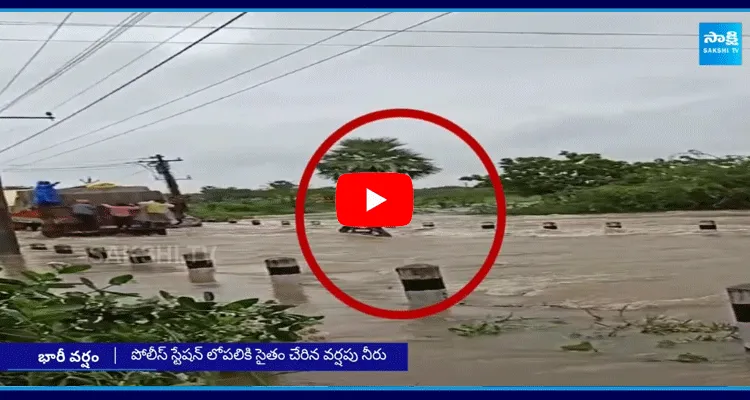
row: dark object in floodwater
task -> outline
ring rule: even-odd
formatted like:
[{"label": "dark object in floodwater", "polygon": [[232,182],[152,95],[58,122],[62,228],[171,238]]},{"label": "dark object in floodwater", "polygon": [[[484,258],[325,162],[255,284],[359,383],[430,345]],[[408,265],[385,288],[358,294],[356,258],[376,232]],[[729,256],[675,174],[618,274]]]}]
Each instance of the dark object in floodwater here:
[{"label": "dark object in floodwater", "polygon": [[208,291],[207,291],[203,293],[203,297],[204,301],[210,302],[214,300],[215,300],[215,296],[212,292]]},{"label": "dark object in floodwater", "polygon": [[203,222],[212,223],[214,223],[218,221],[215,219],[204,219]]},{"label": "dark object in floodwater", "polygon": [[281,223],[282,226],[290,226],[290,221],[284,220],[282,220]]},{"label": "dark object in floodwater", "polygon": [[231,224],[235,224],[239,222],[238,221],[233,219],[229,219],[231,220],[226,221]]},{"label": "dark object in floodwater", "polygon": [[129,260],[132,264],[141,264],[148,263],[152,262],[152,258],[149,253],[148,249],[135,248],[127,252]]},{"label": "dark object in floodwater", "polygon": [[435,226],[436,225],[432,222],[423,222],[422,225],[423,228],[434,228]]},{"label": "dark object in floodwater", "polygon": [[617,221],[608,221],[610,222],[605,222],[605,226],[606,228],[615,229],[621,229],[622,227],[622,226],[621,222]]},{"label": "dark object in floodwater", "polygon": [[214,264],[210,257],[210,255],[203,252],[195,252],[193,253],[189,253],[183,254],[183,258],[188,269],[195,269],[214,268]]},{"label": "dark object in floodwater", "polygon": [[56,254],[73,254],[73,250],[71,246],[69,245],[54,245],[53,248]]},{"label": "dark object in floodwater", "polygon": [[106,249],[103,247],[86,247],[85,252],[86,250],[87,257],[92,259],[99,260],[103,260],[101,261],[107,260],[108,256]]},{"label": "dark object in floodwater", "polygon": [[251,224],[255,226],[261,225],[261,221],[256,219],[255,219],[251,221]]},{"label": "dark object in floodwater", "polygon": [[558,225],[554,222],[545,222],[542,224],[542,228],[548,230],[556,230],[558,229]]},{"label": "dark object in floodwater", "polygon": [[382,237],[390,237],[393,236],[384,229],[380,227],[371,228],[369,227],[356,227],[342,226],[339,230],[340,233],[357,234],[369,236]]},{"label": "dark object in floodwater", "polygon": [[405,294],[412,308],[419,308],[436,304],[448,298],[448,295],[444,281],[438,266],[429,264],[411,264],[406,266],[395,268],[404,289]]},{"label": "dark object in floodwater", "polygon": [[717,224],[712,220],[704,220],[699,222],[699,229],[702,230],[717,230]]},{"label": "dark object in floodwater", "polygon": [[202,284],[206,284],[215,283],[216,281],[214,274],[215,270],[210,254],[202,252],[194,252],[190,253],[182,254],[188,269],[188,277],[191,283]]},{"label": "dark object in floodwater", "polygon": [[739,331],[738,331],[740,338],[744,343],[745,351],[750,353],[750,337],[748,327],[750,327],[750,284],[741,284],[726,288],[733,312]]},{"label": "dark object in floodwater", "polygon": [[492,222],[485,222],[481,223],[481,228],[484,229],[493,229],[495,228],[495,224]]},{"label": "dark object in floodwater", "polygon": [[29,245],[32,250],[46,250],[48,249],[45,243],[33,243]]},{"label": "dark object in floodwater", "polygon": [[311,225],[316,226],[320,226],[321,224],[321,222],[317,220],[313,220],[312,222],[311,220]]},{"label": "dark object in floodwater", "polygon": [[266,268],[270,276],[274,277],[275,276],[300,274],[301,270],[295,258],[289,257],[275,257],[264,260]]}]

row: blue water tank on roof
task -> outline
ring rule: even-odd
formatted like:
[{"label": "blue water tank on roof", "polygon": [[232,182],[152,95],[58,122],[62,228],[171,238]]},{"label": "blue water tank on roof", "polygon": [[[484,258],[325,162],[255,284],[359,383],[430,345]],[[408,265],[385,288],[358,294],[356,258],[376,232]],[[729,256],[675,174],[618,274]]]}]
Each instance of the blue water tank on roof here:
[{"label": "blue water tank on roof", "polygon": [[59,205],[63,203],[59,194],[55,188],[55,185],[47,181],[39,181],[36,186],[34,190],[34,205]]}]

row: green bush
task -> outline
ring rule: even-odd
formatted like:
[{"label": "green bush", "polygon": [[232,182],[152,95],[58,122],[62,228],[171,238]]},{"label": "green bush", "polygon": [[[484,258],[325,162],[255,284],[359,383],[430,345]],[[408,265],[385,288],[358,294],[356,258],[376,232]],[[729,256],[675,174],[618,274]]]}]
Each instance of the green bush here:
[{"label": "green bush", "polygon": [[[191,297],[175,296],[161,290],[158,297],[142,298],[139,294],[119,292],[114,289],[133,280],[132,274],[113,277],[106,286],[99,287],[85,277],[79,277],[80,282],[65,282],[62,277],[91,269],[89,265],[55,266],[53,271],[45,273],[23,271],[24,280],[0,278],[0,341],[41,343],[46,342],[157,342],[162,343],[203,342],[294,342],[302,340],[322,318],[287,313],[290,306],[280,305],[272,301],[261,302],[257,299],[246,299],[224,304],[208,301],[199,301]],[[0,372],[0,385],[15,386],[100,386],[211,385],[221,381],[222,374],[214,372],[178,373],[162,372]],[[268,374],[245,373],[243,381],[244,385],[262,385],[268,383]]]},{"label": "green bush", "polygon": [[526,207],[510,210],[511,214],[527,215],[538,214],[618,213],[639,212],[653,212],[679,210],[743,209],[750,207],[747,190],[738,190],[711,183],[667,182],[655,182],[635,185],[609,185],[588,189],[573,190],[559,194],[544,196],[540,202]]}]

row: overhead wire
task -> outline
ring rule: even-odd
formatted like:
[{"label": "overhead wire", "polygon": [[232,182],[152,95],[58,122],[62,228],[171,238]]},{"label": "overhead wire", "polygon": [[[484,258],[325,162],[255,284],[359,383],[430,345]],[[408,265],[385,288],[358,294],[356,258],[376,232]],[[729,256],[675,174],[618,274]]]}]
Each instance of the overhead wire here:
[{"label": "overhead wire", "polygon": [[107,180],[116,181],[123,180],[141,174],[148,173],[152,175],[154,179],[158,180],[158,176],[148,167],[140,163],[131,161],[123,163],[115,164],[68,166],[49,166],[25,168],[7,168],[2,170],[3,173],[22,174],[32,174],[42,172],[53,173],[58,172],[69,173],[73,171],[106,171],[128,169],[132,167],[139,167],[136,171],[114,177]]},{"label": "overhead wire", "polygon": [[[374,44],[369,47],[455,48],[498,49],[528,49],[537,50],[541,49],[558,50],[678,50],[695,50],[694,47],[653,47],[603,46],[554,46],[542,45],[538,46],[528,45],[415,45],[407,44],[401,45],[397,44],[391,45],[387,44],[383,45]],[[501,31],[443,31],[415,30],[408,33],[483,33],[527,35],[563,35],[586,36],[674,36],[696,37],[692,34],[664,33],[633,33],[593,32],[523,32]],[[263,45],[272,46],[288,45],[293,46],[304,46],[308,44],[278,43],[218,43],[204,42],[203,44]],[[125,121],[123,120],[97,130],[45,148],[23,156],[37,153],[100,131]],[[350,46],[356,47],[360,45],[333,44],[321,44],[317,46],[343,47]],[[277,28],[282,30],[315,30],[316,28]],[[382,31],[357,28],[347,31]],[[160,106],[135,115],[138,116],[150,112],[162,106]],[[128,43],[149,43],[140,41],[133,41]],[[244,29],[247,27],[229,27],[235,29]],[[175,102],[175,100],[161,105],[163,106]],[[45,160],[57,156],[54,155],[41,160]],[[162,27],[182,27],[180,26],[166,26]],[[181,42],[170,42],[170,44],[176,44]],[[78,150],[74,149],[62,153]],[[147,27],[142,24],[138,27]],[[276,28],[267,28],[274,31]],[[156,123],[163,121],[159,119]],[[340,29],[333,29],[340,32]],[[139,129],[144,127],[134,128]]]},{"label": "overhead wire", "polygon": [[[697,33],[650,32],[586,32],[542,31],[516,31],[494,30],[435,30],[421,29],[409,31],[408,33],[453,34],[457,33],[468,34],[498,34],[521,35],[551,35],[574,36],[634,36],[657,37],[696,37]],[[329,32],[343,30],[339,28],[307,27],[268,27],[234,26],[226,29],[230,30],[271,31]],[[54,25],[54,22],[43,21],[0,21],[0,26]],[[181,24],[140,24],[138,28],[151,28],[178,29],[186,26]],[[359,32],[390,33],[399,31],[395,29],[381,29],[360,28],[353,30]],[[71,23],[67,26],[92,27],[109,27],[113,24],[95,23]],[[212,29],[216,26],[201,26],[193,29]],[[743,35],[743,37],[750,37],[750,35]]]},{"label": "overhead wire", "polygon": [[446,16],[452,14],[452,12],[445,12],[438,15],[409,26],[403,29],[364,43],[358,46],[335,54],[305,65],[274,77],[260,82],[220,97],[157,120],[113,135],[108,136],[93,142],[20,165],[28,165],[43,161],[90,147],[134,132],[157,124],[162,122],[185,114],[237,95],[257,88],[324,63],[381,41],[392,37],[404,31],[429,23]]},{"label": "overhead wire", "polygon": [[142,162],[136,161],[125,161],[117,162],[113,161],[108,163],[105,162],[96,164],[86,165],[74,165],[70,166],[60,165],[48,165],[33,167],[18,168],[14,166],[10,166],[1,170],[4,173],[14,173],[18,174],[29,173],[34,173],[42,171],[76,171],[80,170],[93,171],[101,171],[115,169],[121,169],[129,167],[140,167],[137,171],[113,178],[119,180],[145,173],[151,174],[153,178],[158,180],[158,174]]},{"label": "overhead wire", "polygon": [[0,154],[45,133],[85,111],[139,80],[178,57],[202,41],[212,36],[220,31],[225,27],[236,21],[248,13],[243,12],[230,19],[226,22],[179,51],[163,60],[147,70],[89,104],[79,109],[71,114],[49,126],[12,144],[0,149]]},{"label": "overhead wire", "polygon": [[107,166],[75,167],[63,167],[47,168],[43,167],[23,169],[3,169],[2,172],[7,173],[9,172],[12,173],[37,172],[42,171],[65,171],[88,170],[94,170],[117,169],[122,169],[123,165],[117,166]]},{"label": "overhead wire", "polygon": [[66,62],[49,76],[36,84],[31,88],[0,108],[0,114],[19,102],[37,92],[63,75],[90,57],[119,36],[151,13],[131,13],[129,16],[122,20],[120,24],[113,28],[98,40],[88,47]]},{"label": "overhead wire", "polygon": [[[182,100],[210,89],[248,74],[264,67],[275,63],[330,40],[350,32],[349,30],[344,30],[332,35],[280,56],[268,61],[252,67],[239,73],[189,93],[135,114],[96,129],[37,150],[31,153],[25,154],[11,159],[6,162],[11,162],[28,156],[34,154],[57,147],[63,144],[83,138],[115,126]],[[355,26],[352,29],[374,22],[392,14],[392,12],[388,12],[367,20]]]},{"label": "overhead wire", "polygon": [[[539,49],[556,50],[654,50],[658,51],[683,50],[695,51],[697,47],[651,46],[587,46],[565,45],[462,45],[440,44],[376,44],[370,47],[413,48],[477,49],[528,49],[535,50]],[[695,38],[697,34],[660,32],[587,32],[565,31],[513,31],[491,30],[425,30],[408,31],[403,33],[457,34],[503,35],[524,36],[583,36],[638,37],[686,37]],[[274,31],[326,32],[332,31],[391,33],[397,31],[392,29],[378,29],[358,28],[354,29],[332,28],[278,27],[238,27],[234,26],[227,29]],[[270,42],[204,42],[200,45],[260,46],[306,46],[310,43]],[[189,26],[179,25],[138,24],[138,28],[185,28]],[[134,41],[115,41],[114,44],[162,44],[158,41]],[[320,47],[355,47],[359,44],[340,44],[320,43]],[[0,25],[6,24],[13,25],[35,25],[37,22],[0,21]],[[37,39],[20,39],[0,38],[0,42],[5,41],[35,42],[42,41]],[[53,41],[73,43],[88,42],[87,40],[69,39],[54,39]],[[79,23],[74,26],[111,26],[111,24],[87,23]],[[178,45],[191,43],[184,41],[172,41],[164,44]],[[193,27],[193,29],[206,29],[209,27]],[[38,24],[49,25],[47,21]],[[742,37],[750,37],[749,34]]]},{"label": "overhead wire", "polygon": [[[369,47],[378,48],[413,48],[436,49],[508,49],[531,50],[633,50],[660,51],[671,51],[675,50],[686,51],[696,51],[697,47],[646,46],[589,46],[567,45],[488,45],[434,44],[377,44]],[[289,46],[296,47],[309,45],[311,43],[281,42],[203,42],[202,46],[211,45],[257,47],[276,47]],[[163,43],[158,41],[118,41],[111,44],[158,44]],[[324,43],[317,47],[355,47],[359,44],[338,43],[334,44]],[[24,39],[6,39],[0,38],[0,42],[6,41],[39,42],[42,40]],[[182,45],[192,43],[188,41],[170,41],[164,45]],[[85,40],[57,40],[57,42],[78,43],[85,43],[90,42]],[[750,49],[750,47],[743,47],[743,49]]]},{"label": "overhead wire", "polygon": [[[108,164],[121,164],[126,163],[133,162],[133,158],[120,158],[118,159],[109,159],[96,162],[95,165]],[[11,168],[24,167],[23,165],[15,164],[9,164],[4,167],[7,168]],[[55,167],[55,165],[45,164],[44,167]],[[81,165],[86,165],[85,163]]]},{"label": "overhead wire", "polygon": [[155,179],[157,178],[151,170],[145,169],[146,170],[141,169],[131,173],[117,177],[113,178],[114,181],[130,178],[130,177],[146,173],[150,173]]},{"label": "overhead wire", "polygon": [[137,162],[122,162],[120,163],[105,163],[86,165],[58,165],[42,166],[20,167],[13,167],[3,168],[2,171],[7,172],[39,171],[46,170],[67,170],[90,169],[97,169],[120,168],[124,166],[133,165]]},{"label": "overhead wire", "polygon": [[137,62],[168,43],[173,39],[204,20],[208,17],[213,14],[213,12],[209,12],[199,18],[189,25],[186,26],[179,30],[175,33],[157,44],[127,63],[118,68],[99,80],[61,102],[53,107],[53,111],[65,105],[84,94],[121,71]]},{"label": "overhead wire", "polygon": [[51,39],[55,36],[74,13],[70,11],[57,25],[54,30],[50,33],[46,39],[42,44],[32,55],[16,73],[6,84],[0,91],[0,98],[10,87],[23,73],[36,58],[45,48],[49,44]]}]

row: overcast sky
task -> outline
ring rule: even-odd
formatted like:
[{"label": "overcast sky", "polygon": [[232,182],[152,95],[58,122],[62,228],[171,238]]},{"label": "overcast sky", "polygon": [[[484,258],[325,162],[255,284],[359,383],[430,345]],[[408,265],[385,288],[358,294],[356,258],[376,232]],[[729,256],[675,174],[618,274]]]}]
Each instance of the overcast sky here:
[{"label": "overcast sky", "polygon": [[[42,159],[140,126],[282,74],[387,34],[380,32],[349,32],[326,43],[338,46],[317,46],[217,87],[97,133],[41,152],[43,148],[88,132],[196,90],[336,33],[329,31],[227,29],[198,46],[101,103],[0,156],[5,185],[33,184],[37,179],[60,180],[66,186],[86,177],[126,184],[141,184],[163,189],[145,169],[127,165],[101,169],[79,169],[83,166],[134,160],[158,153],[185,160],[174,165],[176,175],[193,177],[180,183],[189,192],[206,185],[255,187],[279,178],[296,182],[317,145],[342,124],[362,114],[383,108],[406,107],[436,112],[464,127],[484,146],[493,159],[534,155],[553,156],[561,150],[594,152],[629,160],[665,157],[691,148],[717,154],[750,154],[750,76],[747,67],[703,67],[698,65],[697,34],[698,22],[750,22],[748,13],[453,13],[416,28],[420,30],[605,33],[665,33],[685,36],[495,34],[491,33],[402,33],[370,46],[192,112],[106,142],[37,162]],[[18,102],[2,115],[39,115],[48,110],[63,119],[207,33],[208,29],[190,29],[173,40],[181,43],[164,45],[96,87],[59,108],[55,106],[134,59],[180,29],[136,26],[36,93]],[[446,131],[426,123],[403,121],[381,122],[355,131],[354,136],[394,136],[437,162],[444,172],[414,183],[420,187],[456,184],[459,176],[482,172],[482,166],[467,146]],[[8,103],[46,77],[112,28],[75,25],[80,23],[117,24],[128,13],[75,13],[0,99],[0,105]],[[3,13],[0,17],[0,89],[9,81],[47,38],[67,13]],[[379,14],[375,13],[250,13],[231,26],[237,27],[349,29]],[[50,125],[49,121],[0,120],[1,149]],[[395,13],[361,28],[401,30],[439,13]],[[139,24],[186,26],[206,13],[152,13]],[[217,26],[237,14],[215,12],[196,26]],[[316,177],[314,185],[332,185]],[[28,164],[23,172],[10,165]],[[8,21],[41,22],[45,24],[20,24]],[[647,50],[632,47],[669,48]]]}]

